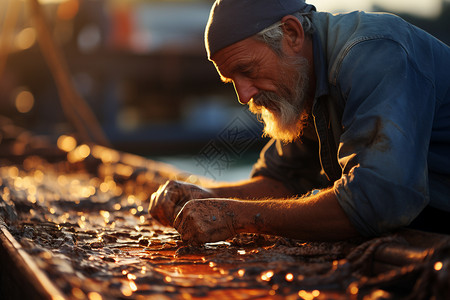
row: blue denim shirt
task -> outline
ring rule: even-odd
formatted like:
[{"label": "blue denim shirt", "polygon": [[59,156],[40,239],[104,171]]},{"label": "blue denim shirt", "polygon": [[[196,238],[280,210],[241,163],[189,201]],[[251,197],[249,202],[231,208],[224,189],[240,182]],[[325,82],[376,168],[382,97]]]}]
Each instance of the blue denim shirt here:
[{"label": "blue denim shirt", "polygon": [[332,186],[340,204],[352,223],[362,235],[372,236],[407,225],[428,205],[450,212],[450,74],[450,48],[425,32],[393,15],[387,14],[371,14],[360,12],[338,15],[316,12],[312,17],[315,28],[313,38],[316,79],[316,92],[312,113],[315,133],[307,129],[301,141],[286,144],[273,140],[267,144],[254,168],[252,176],[264,175],[282,181],[296,193],[303,194],[314,188]]}]

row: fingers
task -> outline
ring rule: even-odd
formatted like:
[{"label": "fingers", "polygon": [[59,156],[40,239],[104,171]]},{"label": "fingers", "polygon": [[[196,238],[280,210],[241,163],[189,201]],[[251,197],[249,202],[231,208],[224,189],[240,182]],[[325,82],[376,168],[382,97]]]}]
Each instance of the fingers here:
[{"label": "fingers", "polygon": [[152,194],[150,201],[149,212],[151,216],[165,226],[172,226],[175,218],[182,208],[189,200],[208,197],[212,194],[207,190],[195,185],[172,180],[168,180],[165,184],[160,186],[156,192]]},{"label": "fingers", "polygon": [[192,200],[186,203],[185,205],[175,218],[173,225],[175,229],[179,232],[182,240],[192,244],[201,244],[207,242],[214,242],[228,239],[236,234],[233,228],[232,221],[228,212],[220,208],[220,206],[216,203],[224,200],[208,199],[203,199],[201,200]]},{"label": "fingers", "polygon": [[173,216],[174,204],[172,200],[171,200],[173,192],[169,188],[168,190],[169,180],[163,185],[161,185],[157,191],[152,194],[150,198],[149,213],[153,218],[165,226],[172,226]]}]

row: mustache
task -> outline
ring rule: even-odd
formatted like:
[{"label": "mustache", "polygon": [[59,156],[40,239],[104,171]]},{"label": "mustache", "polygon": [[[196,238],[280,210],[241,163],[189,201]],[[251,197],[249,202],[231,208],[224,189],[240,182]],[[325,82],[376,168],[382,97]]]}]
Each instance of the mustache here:
[{"label": "mustache", "polygon": [[263,107],[270,111],[277,112],[279,112],[279,104],[282,100],[283,101],[279,95],[273,92],[265,91],[261,91],[252,99],[252,103],[254,107],[259,109]]}]

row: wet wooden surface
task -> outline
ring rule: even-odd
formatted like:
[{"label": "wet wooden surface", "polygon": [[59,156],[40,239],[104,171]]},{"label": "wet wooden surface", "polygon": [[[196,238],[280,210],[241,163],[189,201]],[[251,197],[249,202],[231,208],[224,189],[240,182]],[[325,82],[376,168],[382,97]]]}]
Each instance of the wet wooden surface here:
[{"label": "wet wooden surface", "polygon": [[333,243],[314,243],[262,235],[242,234],[230,240],[194,247],[182,243],[175,229],[162,226],[148,216],[148,199],[152,192],[169,178],[201,184],[202,178],[181,173],[170,166],[98,146],[79,145],[68,153],[56,148],[47,153],[59,153],[58,159],[48,160],[39,152],[37,156],[31,152],[1,158],[0,177],[1,258],[2,266],[0,291],[5,299],[29,298],[29,294],[41,299],[195,299],[342,299],[367,297],[367,299],[404,297],[413,293],[430,295],[432,287],[437,295],[448,295],[448,290],[437,285],[448,280],[448,237],[409,231],[402,231],[372,240],[356,240]]}]

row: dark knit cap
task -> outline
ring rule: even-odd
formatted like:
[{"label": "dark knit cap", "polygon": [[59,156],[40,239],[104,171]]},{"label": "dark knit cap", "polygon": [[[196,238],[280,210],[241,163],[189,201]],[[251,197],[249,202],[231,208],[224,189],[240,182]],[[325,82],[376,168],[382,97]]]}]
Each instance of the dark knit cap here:
[{"label": "dark knit cap", "polygon": [[256,34],[262,30],[279,21],[285,16],[299,11],[308,12],[316,9],[314,6],[305,3],[304,0],[216,0],[212,7],[207,25],[205,31],[205,45],[209,59],[218,51],[230,45]]}]

